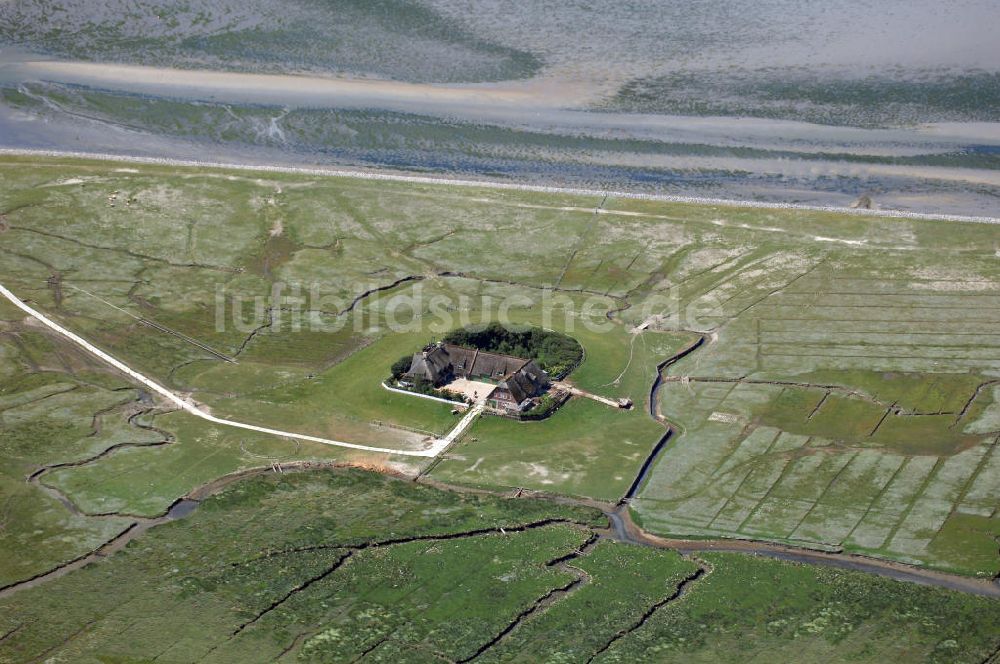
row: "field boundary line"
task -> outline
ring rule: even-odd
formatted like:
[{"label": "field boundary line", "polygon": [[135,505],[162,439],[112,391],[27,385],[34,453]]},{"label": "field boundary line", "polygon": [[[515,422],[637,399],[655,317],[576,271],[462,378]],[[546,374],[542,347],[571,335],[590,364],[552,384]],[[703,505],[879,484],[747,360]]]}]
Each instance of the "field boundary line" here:
[{"label": "field boundary line", "polygon": [[212,423],[284,437],[339,447],[371,452],[420,457],[435,457],[451,443],[446,439],[435,440],[432,446],[425,450],[399,450],[351,443],[303,434],[279,430],[217,417],[202,410],[192,403],[129,367],[76,334],[58,324],[21,300],[12,292],[0,283],[0,293],[16,306],[49,328],[158,394],[188,413]]},{"label": "field boundary line", "polygon": [[381,385],[385,390],[404,395],[418,397],[451,405],[460,408],[467,408],[469,404],[440,397],[410,391],[392,387],[382,381]]},{"label": "field boundary line", "polygon": [[848,533],[842,539],[842,543],[846,543],[850,542],[853,535],[871,513],[875,507],[887,492],[891,484],[895,481],[897,477],[912,460],[913,456],[905,456],[876,494],[868,504],[863,513]]},{"label": "field boundary line", "polygon": [[[807,511],[806,511],[784,539],[791,540],[810,541],[806,538],[795,538],[795,534],[802,526],[817,507],[821,505],[823,500],[839,478],[844,472],[854,461],[859,455],[860,451],[854,451],[848,461],[836,471],[833,476]],[[832,545],[835,546],[842,546],[842,542]],[[820,542],[824,545],[828,542]]]},{"label": "field boundary line", "polygon": [[[963,485],[958,495],[952,505],[952,509],[949,513],[949,518],[961,510],[962,505],[966,498],[982,471],[984,466],[988,464],[998,445],[1000,445],[1000,436],[996,436],[988,447],[973,471]],[[933,540],[941,532],[940,528],[935,534]]]},{"label": "field boundary line", "polygon": [[751,534],[746,529],[756,514],[762,507],[763,503],[769,499],[774,489],[784,481],[791,468],[798,460],[797,456],[794,458],[788,458],[783,465],[777,478],[769,486],[762,497],[756,501],[754,506],[733,532]]},{"label": "field boundary line", "polygon": [[890,548],[899,531],[913,510],[915,505],[925,493],[927,489],[931,485],[940,469],[944,464],[944,458],[938,457],[934,465],[928,473],[923,479],[918,489],[913,493],[913,498],[909,500],[892,527],[879,548],[885,550]]},{"label": "field boundary line", "polygon": [[139,316],[100,297],[91,292],[70,283],[64,283],[63,285],[95,299],[109,307],[134,319],[140,323],[166,333],[198,347],[220,359],[230,363],[237,364],[237,360],[215,349],[200,341],[180,332],[171,329],[155,321]]},{"label": "field boundary line", "polygon": [[[742,464],[735,466],[734,470],[742,465],[749,466],[740,481],[711,519],[705,527],[709,529],[714,529],[714,524],[733,500],[739,496],[743,487],[751,475],[757,468],[751,460]],[[778,428],[776,433],[767,447],[758,458],[763,458],[771,454],[774,447],[783,432]],[[745,436],[741,440],[741,445],[757,428],[755,427]],[[713,479],[718,468],[713,473]]]},{"label": "field boundary line", "polygon": [[[974,216],[940,213],[929,213],[811,205],[749,200],[675,195],[524,184],[511,182],[397,174],[368,169],[340,167],[324,168],[311,168],[287,166],[273,166],[136,156],[108,153],[0,148],[0,156],[55,157],[186,167],[196,167],[318,176],[325,176],[407,183],[487,188],[491,189],[632,199],[758,209],[784,209],[833,213],[880,218],[896,218],[1000,225],[1000,217]],[[607,211],[603,214],[615,214],[616,211]]]}]

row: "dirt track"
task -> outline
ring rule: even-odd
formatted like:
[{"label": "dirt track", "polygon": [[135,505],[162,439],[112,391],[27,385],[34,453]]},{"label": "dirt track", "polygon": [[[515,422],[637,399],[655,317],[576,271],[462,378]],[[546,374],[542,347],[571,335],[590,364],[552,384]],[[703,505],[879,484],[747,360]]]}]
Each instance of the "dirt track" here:
[{"label": "dirt track", "polygon": [[[825,552],[771,543],[745,540],[693,540],[660,538],[646,533],[633,524],[627,510],[627,500],[636,494],[657,455],[666,445],[674,430],[659,412],[657,394],[663,379],[664,370],[704,344],[706,338],[701,336],[696,341],[659,365],[657,375],[650,392],[649,411],[651,416],[668,427],[668,432],[656,446],[618,507],[539,494],[527,494],[539,497],[591,505],[604,509],[611,521],[610,535],[622,541],[689,552],[706,551],[728,551],[757,555],[798,562],[866,572],[901,580],[993,597],[1000,597],[1000,585],[994,582],[938,572],[882,560],[838,552]],[[182,506],[179,511],[133,525],[94,551],[28,580],[13,584],[0,590],[0,597],[62,575],[116,551],[147,529],[164,521],[185,516],[195,507],[191,499],[204,495],[204,488],[177,502],[173,506]],[[46,323],[49,327],[162,394],[166,391],[158,385],[135,373],[25,305],[14,295],[0,285],[0,292],[16,305]],[[440,181],[434,178],[400,177],[352,172],[352,177],[457,183],[463,181]],[[270,471],[266,468],[216,480],[207,487],[217,488],[248,474]],[[214,422],[296,437],[301,436],[210,418]],[[180,408],[190,411],[195,407],[171,393],[165,394]],[[498,188],[549,190],[553,188],[497,184]],[[962,217],[957,220],[1000,223],[999,219]],[[320,441],[350,447],[365,447],[331,441]],[[417,456],[434,456],[439,450],[432,453],[409,453]],[[378,449],[382,451],[397,454],[408,452]],[[933,218],[945,218],[945,215],[924,215]],[[463,182],[483,186],[480,182]],[[778,207],[773,204],[758,207]],[[151,160],[160,164],[165,160]],[[301,169],[273,169],[297,171]],[[461,490],[457,487],[437,486]]]}]

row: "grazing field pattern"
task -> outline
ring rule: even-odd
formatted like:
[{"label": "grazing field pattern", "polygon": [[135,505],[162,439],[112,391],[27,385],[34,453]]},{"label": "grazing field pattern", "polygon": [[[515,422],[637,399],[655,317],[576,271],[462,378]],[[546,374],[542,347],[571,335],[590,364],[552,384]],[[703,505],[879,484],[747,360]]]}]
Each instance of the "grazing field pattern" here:
[{"label": "grazing field pattern", "polygon": [[660,395],[662,412],[676,421],[681,432],[655,470],[636,505],[645,526],[655,531],[701,536],[735,535],[862,552],[991,576],[1000,570],[995,536],[1000,535],[996,496],[1000,478],[996,397],[1000,379],[1000,294],[996,256],[977,257],[975,250],[945,254],[939,263],[906,253],[880,252],[876,260],[861,249],[809,255],[781,289],[753,302],[762,287],[738,272],[711,285],[708,293],[724,291],[726,300],[713,315],[719,323],[707,344],[672,367]]},{"label": "grazing field pattern", "polygon": [[221,418],[394,450],[417,450],[454,428],[462,416],[448,404],[384,390],[393,362],[455,329],[497,319],[564,332],[583,346],[583,361],[566,379],[576,388],[610,400],[631,399],[630,411],[576,396],[545,421],[525,422],[484,415],[435,460],[341,449],[205,423],[144,392],[7,303],[0,304],[0,410],[5,554],[1,585],[16,583],[85,556],[123,531],[168,517],[172,505],[220,477],[255,468],[299,464],[354,464],[478,489],[537,492],[615,503],[626,497],[637,521],[652,534],[705,538],[737,537],[856,552],[972,575],[993,576],[999,569],[1000,454],[995,450],[1000,432],[1000,244],[995,225],[840,214],[828,211],[750,208],[292,173],[7,156],[0,163],[0,282],[31,305],[118,359]]},{"label": "grazing field pattern", "polygon": [[602,536],[600,511],[543,501],[460,494],[358,470],[274,473],[242,480],[203,502],[191,516],[148,532],[117,555],[47,584],[0,599],[0,661],[61,660],[79,662],[136,661],[484,662],[761,661],[777,652],[807,663],[845,659],[874,663],[887,661],[978,662],[991,653],[1000,623],[997,601],[847,572],[719,553],[693,559],[667,550],[621,544]]}]

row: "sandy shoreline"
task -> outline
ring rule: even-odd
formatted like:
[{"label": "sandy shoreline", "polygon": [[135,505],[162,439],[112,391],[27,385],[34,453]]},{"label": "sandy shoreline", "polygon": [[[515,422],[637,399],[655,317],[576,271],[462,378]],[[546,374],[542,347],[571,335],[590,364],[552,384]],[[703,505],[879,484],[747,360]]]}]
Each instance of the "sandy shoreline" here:
[{"label": "sandy shoreline", "polygon": [[490,189],[620,198],[743,208],[826,212],[867,217],[912,219],[972,223],[1000,224],[1000,217],[926,213],[785,203],[635,192],[523,184],[485,180],[458,179],[441,176],[426,176],[406,175],[366,169],[291,167],[159,158],[84,152],[0,148],[0,156],[14,156],[48,158],[66,158],[142,164],[225,169],[246,171],[312,175],[407,183],[486,188]]},{"label": "sandy shoreline", "polygon": [[537,79],[496,83],[446,85],[413,83],[388,80],[309,75],[251,73],[202,69],[181,69],[110,63],[36,59],[6,62],[7,78],[63,82],[111,90],[122,90],[160,96],[199,96],[209,99],[226,99],[236,101],[270,100],[274,103],[301,103],[305,105],[381,104],[388,103],[411,105],[430,104],[481,107],[507,106],[513,108],[555,108],[584,105],[598,97],[593,90],[587,92],[582,85],[566,85]]},{"label": "sandy shoreline", "polygon": [[85,86],[106,91],[207,102],[270,105],[287,108],[381,109],[502,124],[533,129],[544,127],[558,131],[581,131],[590,135],[627,136],[648,140],[754,146],[769,149],[803,149],[796,144],[807,141],[810,150],[857,151],[886,155],[906,153],[917,147],[923,153],[934,147],[979,144],[1000,145],[1000,123],[976,122],[927,123],[919,125],[877,129],[815,124],[801,121],[746,117],[690,116],[593,111],[590,107],[615,92],[605,85],[576,80],[555,80],[547,77],[494,83],[444,85],[328,76],[248,73],[201,69],[180,69],[108,63],[41,59],[10,52],[0,57],[0,84],[17,85],[24,82],[41,81]]}]

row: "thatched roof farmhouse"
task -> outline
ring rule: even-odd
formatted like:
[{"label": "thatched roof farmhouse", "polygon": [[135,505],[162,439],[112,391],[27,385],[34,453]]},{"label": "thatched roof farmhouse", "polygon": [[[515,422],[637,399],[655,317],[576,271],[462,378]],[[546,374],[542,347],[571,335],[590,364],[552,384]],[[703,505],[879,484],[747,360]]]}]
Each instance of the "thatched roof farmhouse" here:
[{"label": "thatched roof farmhouse", "polygon": [[457,378],[484,382],[496,385],[489,397],[491,407],[509,410],[521,410],[530,404],[530,399],[543,393],[549,386],[549,377],[533,360],[505,355],[444,343],[429,346],[414,355],[407,376],[428,380],[437,387]]}]

